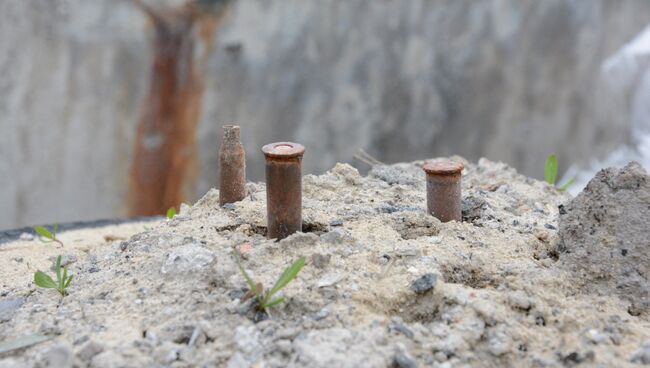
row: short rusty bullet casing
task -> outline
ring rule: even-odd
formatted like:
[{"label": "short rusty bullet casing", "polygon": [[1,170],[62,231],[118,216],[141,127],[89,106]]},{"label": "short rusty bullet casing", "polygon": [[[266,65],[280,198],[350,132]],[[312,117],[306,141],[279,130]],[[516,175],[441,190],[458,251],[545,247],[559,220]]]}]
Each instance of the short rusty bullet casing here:
[{"label": "short rusty bullet casing", "polygon": [[279,142],[266,145],[262,148],[266,161],[266,176],[268,239],[282,239],[302,229],[302,186],[301,163],[305,148],[300,144],[289,142]]},{"label": "short rusty bullet casing", "polygon": [[428,212],[443,222],[453,221],[462,221],[461,206],[461,175],[464,167],[462,163],[451,161],[439,161],[424,165],[423,169],[426,173],[427,193],[427,208]]},{"label": "short rusty bullet casing", "polygon": [[240,136],[240,127],[235,125],[227,125],[223,127],[223,139],[219,153],[220,161],[220,187],[219,202],[221,206],[228,203],[232,203],[240,201],[244,199],[246,195],[246,170],[245,151]]}]

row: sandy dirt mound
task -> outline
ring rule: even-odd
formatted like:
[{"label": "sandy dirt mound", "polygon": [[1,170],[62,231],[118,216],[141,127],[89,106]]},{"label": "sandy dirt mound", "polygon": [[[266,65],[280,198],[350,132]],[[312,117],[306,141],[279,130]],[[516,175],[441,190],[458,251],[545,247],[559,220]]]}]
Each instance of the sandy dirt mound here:
[{"label": "sandy dirt mound", "polygon": [[[35,241],[0,244],[3,301],[21,301],[5,307],[7,317],[0,320],[0,342],[35,333],[56,336],[50,341],[0,356],[0,367],[44,366],[115,367],[412,367],[573,366],[581,363],[592,366],[632,366],[650,359],[650,324],[647,314],[629,314],[630,302],[614,293],[589,293],[563,259],[557,230],[559,207],[572,199],[544,183],[520,175],[507,165],[482,159],[476,165],[463,162],[463,223],[441,223],[427,214],[422,162],[376,167],[364,178],[352,167],[341,163],[324,175],[303,177],[304,231],[278,242],[265,239],[265,185],[249,183],[249,194],[244,201],[218,208],[218,191],[212,190],[190,208],[184,207],[180,214],[126,240],[107,243],[99,236],[91,237],[79,230],[61,234],[66,247],[62,250]],[[286,302],[271,309],[270,316],[255,312],[251,301],[240,303],[248,288],[233,259],[233,252],[245,248],[243,265],[254,278],[270,286],[286,266],[302,255],[309,261],[296,280],[283,291]],[[60,253],[77,258],[69,267],[75,277],[69,293],[61,302],[55,291],[36,289],[31,280],[35,269],[50,269],[50,257]]]}]

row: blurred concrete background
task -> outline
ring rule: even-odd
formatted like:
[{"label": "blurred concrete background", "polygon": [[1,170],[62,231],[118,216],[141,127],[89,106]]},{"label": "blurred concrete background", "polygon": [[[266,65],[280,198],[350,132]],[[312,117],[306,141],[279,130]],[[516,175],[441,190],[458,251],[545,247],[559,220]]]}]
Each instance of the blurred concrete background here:
[{"label": "blurred concrete background", "polygon": [[[482,156],[507,162],[529,176],[542,177],[545,157],[557,152],[562,169],[604,155],[634,139],[630,115],[631,91],[612,88],[602,74],[603,63],[646,27],[650,14],[648,0],[312,0],[197,0],[149,0],[28,0],[0,2],[0,207],[0,228],[133,214],[134,187],[159,183],[167,201],[194,201],[217,182],[221,125],[233,123],[241,124],[250,180],[263,180],[263,158],[259,150],[264,143],[289,139],[306,145],[304,172],[321,173],[340,160],[365,169],[365,164],[352,158],[359,148],[387,163],[456,154],[475,160]],[[137,170],[161,166],[152,177]]]}]

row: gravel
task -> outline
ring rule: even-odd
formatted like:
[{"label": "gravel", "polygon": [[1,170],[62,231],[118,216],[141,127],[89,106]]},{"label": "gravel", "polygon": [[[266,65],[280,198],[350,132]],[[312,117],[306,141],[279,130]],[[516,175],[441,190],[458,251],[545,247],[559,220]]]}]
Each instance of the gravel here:
[{"label": "gravel", "polygon": [[[462,182],[466,221],[442,223],[426,213],[423,161],[378,167],[365,178],[349,165],[339,164],[323,175],[303,176],[304,231],[278,242],[265,239],[265,184],[250,184],[246,199],[226,209],[218,207],[218,191],[213,189],[191,207],[184,207],[178,219],[64,231],[58,235],[65,245],[64,250],[35,241],[17,240],[3,245],[3,259],[9,260],[0,271],[3,302],[21,299],[22,306],[0,304],[0,332],[0,341],[12,340],[29,333],[49,334],[54,339],[0,357],[0,367],[43,365],[44,359],[81,367],[175,367],[198,366],[239,367],[385,367],[602,366],[625,366],[649,362],[650,320],[643,306],[643,289],[647,274],[629,274],[632,258],[640,267],[648,263],[647,238],[627,230],[647,230],[647,223],[634,221],[634,196],[644,192],[643,173],[633,166],[622,171],[612,170],[575,199],[545,183],[522,176],[505,164],[482,159],[476,165],[455,157],[465,165]],[[288,265],[301,256],[309,260],[296,279],[278,294],[286,301],[264,313],[255,312],[252,301],[240,302],[248,287],[236,265],[232,252],[246,249],[242,264],[254,279],[269,288]],[[78,260],[68,266],[75,277],[63,301],[55,291],[35,288],[32,281],[34,269],[49,269],[49,258],[64,252]],[[587,215],[597,213],[601,204],[608,204],[608,218],[590,234],[592,220]],[[594,261],[608,254],[613,254],[598,274]],[[111,245],[104,237],[128,239]],[[603,242],[600,247],[590,246],[591,241]]]}]

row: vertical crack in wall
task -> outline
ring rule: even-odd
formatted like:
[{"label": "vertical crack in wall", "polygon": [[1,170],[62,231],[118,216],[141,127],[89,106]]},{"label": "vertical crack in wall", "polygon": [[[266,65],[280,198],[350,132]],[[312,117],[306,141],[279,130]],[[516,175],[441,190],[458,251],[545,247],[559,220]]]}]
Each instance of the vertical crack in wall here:
[{"label": "vertical crack in wall", "polygon": [[[149,89],[140,113],[131,165],[128,202],[129,216],[163,214],[170,206],[178,206],[194,190],[197,176],[197,152],[195,133],[199,121],[203,91],[202,74],[215,29],[224,12],[220,11],[218,15],[203,11],[193,3],[177,8],[157,11],[138,0],[133,0],[147,15],[154,27],[152,68]],[[195,42],[193,29],[199,27],[199,35],[206,44],[205,56],[196,62],[194,56]]]}]

